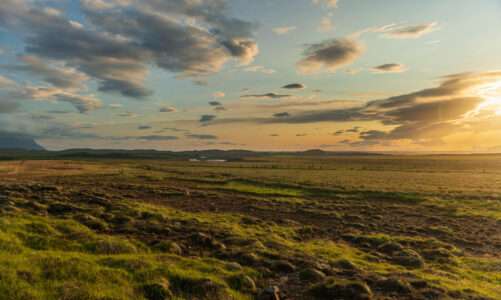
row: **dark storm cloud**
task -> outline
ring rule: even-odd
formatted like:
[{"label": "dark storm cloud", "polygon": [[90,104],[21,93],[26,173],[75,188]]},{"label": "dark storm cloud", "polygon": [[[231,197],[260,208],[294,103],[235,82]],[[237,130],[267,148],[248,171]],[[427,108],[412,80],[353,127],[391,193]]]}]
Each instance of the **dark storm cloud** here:
[{"label": "dark storm cloud", "polygon": [[[87,24],[81,24],[67,18],[64,13],[43,6],[43,3],[35,3],[25,0],[4,0],[0,6],[0,26],[10,30],[17,30],[25,40],[25,52],[44,58],[60,61],[97,80],[99,90],[106,92],[118,92],[125,96],[136,98],[142,98],[152,93],[144,84],[150,64],[185,77],[197,78],[219,71],[225,62],[233,58],[244,64],[251,62],[258,52],[258,48],[253,38],[254,24],[226,16],[228,10],[224,1],[192,1],[184,0],[162,1],[157,0],[133,1],[117,1],[81,0]],[[185,22],[188,17],[196,22]],[[70,84],[63,81],[54,84]]]},{"label": "dark storm cloud", "polygon": [[303,57],[297,64],[297,67],[300,73],[309,74],[318,72],[324,70],[330,72],[334,72],[342,67],[350,64],[362,55],[364,51],[364,47],[360,42],[355,39],[347,38],[343,38],[339,39],[334,39],[325,41],[315,44],[309,45],[304,52]]},{"label": "dark storm cloud", "polygon": [[248,98],[265,99],[274,99],[287,98],[291,97],[291,95],[281,94],[271,93],[267,93],[265,94],[261,94],[243,95],[239,97],[244,98]]},{"label": "dark storm cloud", "polygon": [[293,84],[289,84],[282,87],[284,89],[303,89],[307,87],[303,84],[299,83],[291,83]]},{"label": "dark storm cloud", "polygon": [[192,139],[205,140],[217,140],[218,138],[217,136],[208,134],[186,134],[185,136],[188,138]]}]

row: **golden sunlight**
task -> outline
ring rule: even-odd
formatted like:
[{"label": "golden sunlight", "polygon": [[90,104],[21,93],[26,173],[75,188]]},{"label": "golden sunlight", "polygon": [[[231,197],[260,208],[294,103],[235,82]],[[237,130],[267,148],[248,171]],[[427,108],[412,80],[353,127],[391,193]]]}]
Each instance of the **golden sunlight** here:
[{"label": "golden sunlight", "polygon": [[480,112],[486,110],[494,111],[496,115],[501,115],[501,80],[492,83],[488,83],[490,84],[484,86],[479,89],[478,95],[486,100],[481,104],[479,106],[474,112],[475,115]]}]

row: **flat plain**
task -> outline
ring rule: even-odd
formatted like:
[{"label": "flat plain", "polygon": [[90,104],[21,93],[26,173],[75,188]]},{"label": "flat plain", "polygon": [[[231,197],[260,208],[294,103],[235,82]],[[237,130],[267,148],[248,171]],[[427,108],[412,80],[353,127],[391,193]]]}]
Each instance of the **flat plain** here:
[{"label": "flat plain", "polygon": [[0,162],[0,299],[281,299],[501,299],[501,155],[437,156],[397,156],[261,157],[225,162],[194,162],[170,160],[17,160]]}]

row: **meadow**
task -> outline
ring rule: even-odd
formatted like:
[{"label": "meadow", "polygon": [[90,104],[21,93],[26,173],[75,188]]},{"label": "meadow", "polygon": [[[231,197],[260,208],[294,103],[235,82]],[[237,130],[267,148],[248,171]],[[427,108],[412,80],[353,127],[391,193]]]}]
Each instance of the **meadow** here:
[{"label": "meadow", "polygon": [[80,300],[149,299],[380,299],[501,299],[501,155],[357,156],[296,157],[283,155],[270,157],[253,157],[227,162],[196,162],[154,159],[14,160],[0,162],[0,299],[57,299]]}]

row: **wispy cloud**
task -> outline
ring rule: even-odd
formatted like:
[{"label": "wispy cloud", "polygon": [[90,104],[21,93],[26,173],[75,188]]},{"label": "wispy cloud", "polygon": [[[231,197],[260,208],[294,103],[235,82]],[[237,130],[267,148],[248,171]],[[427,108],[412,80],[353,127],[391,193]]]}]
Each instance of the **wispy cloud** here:
[{"label": "wispy cloud", "polygon": [[268,75],[270,75],[276,73],[276,70],[259,65],[253,65],[255,66],[250,66],[243,69],[246,72],[253,72],[262,73]]},{"label": "wispy cloud", "polygon": [[430,22],[432,23],[427,23],[415,25],[403,26],[394,26],[387,28],[383,31],[385,36],[389,38],[406,39],[416,39],[433,32],[439,30],[439,26],[438,22]]},{"label": "wispy cloud", "polygon": [[320,23],[317,29],[320,32],[329,32],[333,30],[334,30],[334,24],[332,20],[332,17],[328,15],[329,16],[324,16],[320,21]]},{"label": "wispy cloud", "polygon": [[370,69],[371,72],[376,73],[401,73],[406,71],[407,69],[406,65],[394,63],[388,63],[390,64],[385,64],[377,66],[374,67]]},{"label": "wispy cloud", "polygon": [[217,136],[209,134],[186,134],[185,136],[188,138],[192,139],[205,140],[217,140],[218,138]]},{"label": "wispy cloud", "polygon": [[239,96],[242,98],[246,98],[265,99],[273,99],[288,98],[293,96],[286,94],[278,94],[271,92],[272,93],[260,94],[252,94]]},{"label": "wispy cloud", "polygon": [[316,5],[325,5],[329,8],[336,8],[338,4],[339,0],[312,0],[312,3]]},{"label": "wispy cloud", "polygon": [[289,33],[297,29],[296,26],[284,26],[282,27],[276,27],[272,29],[273,32],[278,35],[284,35]]},{"label": "wispy cloud", "polygon": [[159,108],[159,112],[166,113],[175,112],[178,110],[174,107],[170,106],[163,106]]}]

